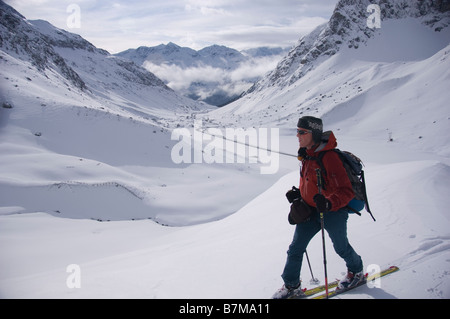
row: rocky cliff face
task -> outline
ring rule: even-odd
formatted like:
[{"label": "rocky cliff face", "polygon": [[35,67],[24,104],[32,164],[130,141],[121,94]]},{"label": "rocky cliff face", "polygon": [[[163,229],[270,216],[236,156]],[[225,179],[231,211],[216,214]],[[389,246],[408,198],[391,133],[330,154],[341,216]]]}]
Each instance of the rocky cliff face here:
[{"label": "rocky cliff face", "polygon": [[0,2],[0,45],[1,49],[10,54],[23,60],[27,60],[41,72],[47,69],[54,69],[72,83],[76,87],[82,90],[87,88],[85,83],[79,76],[54,49],[54,45],[75,46],[82,46],[93,51],[93,46],[86,41],[82,42],[78,40],[72,39],[59,40],[53,39],[39,32],[34,25],[28,22],[23,16],[3,2]]}]

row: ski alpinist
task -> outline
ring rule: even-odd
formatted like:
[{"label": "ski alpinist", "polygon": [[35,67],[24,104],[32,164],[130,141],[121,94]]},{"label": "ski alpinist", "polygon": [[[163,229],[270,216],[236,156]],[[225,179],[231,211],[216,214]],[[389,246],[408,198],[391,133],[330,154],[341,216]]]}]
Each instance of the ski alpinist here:
[{"label": "ski alpinist", "polygon": [[[289,191],[286,195],[292,204],[289,216],[289,222],[296,225],[293,239],[287,252],[287,260],[282,275],[284,285],[273,295],[273,299],[283,299],[295,297],[300,297],[304,294],[301,288],[300,273],[304,254],[310,241],[323,227],[327,232],[333,244],[334,249],[339,256],[344,259],[347,267],[347,274],[339,282],[338,289],[346,289],[358,284],[364,277],[362,259],[351,246],[347,237],[347,227],[348,211],[344,208],[354,196],[351,184],[341,160],[336,152],[328,151],[337,147],[337,141],[332,131],[323,132],[323,124],[321,119],[310,116],[304,116],[299,119],[297,127],[297,136],[300,144],[299,159],[302,163],[300,174],[300,184],[299,189]],[[322,159],[323,168],[327,172],[322,177],[324,187],[321,192],[318,185],[317,170],[321,168],[316,160],[321,152],[326,152]],[[320,219],[320,212],[323,212],[323,225]]]}]

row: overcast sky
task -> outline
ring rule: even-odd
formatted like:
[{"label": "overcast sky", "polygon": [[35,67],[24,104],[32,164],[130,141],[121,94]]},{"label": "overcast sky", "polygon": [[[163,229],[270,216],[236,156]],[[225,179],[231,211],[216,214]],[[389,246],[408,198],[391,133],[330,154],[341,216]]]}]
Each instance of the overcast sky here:
[{"label": "overcast sky", "polygon": [[213,44],[225,45],[239,50],[261,46],[275,46],[292,47],[300,37],[306,34],[318,25],[328,21],[338,0],[115,0],[111,1],[85,0],[4,0],[29,20],[39,19],[46,20],[60,28],[80,35],[98,47],[114,53],[141,46],[154,46],[171,42],[197,50]]}]

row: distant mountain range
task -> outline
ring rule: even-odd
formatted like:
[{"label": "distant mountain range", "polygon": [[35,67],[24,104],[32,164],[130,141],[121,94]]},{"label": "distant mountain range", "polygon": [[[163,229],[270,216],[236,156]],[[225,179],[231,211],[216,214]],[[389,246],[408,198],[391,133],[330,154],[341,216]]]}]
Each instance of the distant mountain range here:
[{"label": "distant mountain range", "polygon": [[263,47],[240,51],[225,46],[213,45],[197,51],[187,47],[182,47],[170,42],[171,43],[150,47],[142,46],[136,49],[129,49],[115,55],[128,59],[154,73],[170,87],[176,91],[195,100],[199,100],[217,106],[222,106],[237,98],[267,72],[274,68],[279,60],[287,53],[289,49]]}]

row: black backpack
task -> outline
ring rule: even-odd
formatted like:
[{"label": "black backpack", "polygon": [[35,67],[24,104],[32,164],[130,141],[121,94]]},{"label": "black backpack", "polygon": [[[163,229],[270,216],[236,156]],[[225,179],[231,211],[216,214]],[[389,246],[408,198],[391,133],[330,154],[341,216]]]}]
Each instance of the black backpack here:
[{"label": "black backpack", "polygon": [[[309,155],[306,159],[316,160],[322,172],[322,178],[327,174],[324,166],[322,160],[326,153],[332,151],[339,155],[351,183],[355,198],[350,201],[346,208],[351,211],[361,216],[360,212],[364,207],[371,216],[374,221],[376,221],[370,209],[366,191],[366,188],[362,161],[356,156],[350,152],[337,149],[331,149],[333,150],[323,151],[319,153],[318,157],[311,157]],[[323,188],[326,189],[325,181],[322,181]]]}]

